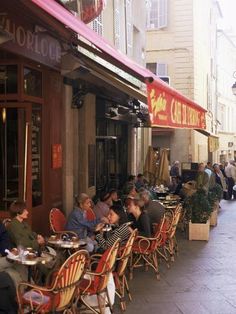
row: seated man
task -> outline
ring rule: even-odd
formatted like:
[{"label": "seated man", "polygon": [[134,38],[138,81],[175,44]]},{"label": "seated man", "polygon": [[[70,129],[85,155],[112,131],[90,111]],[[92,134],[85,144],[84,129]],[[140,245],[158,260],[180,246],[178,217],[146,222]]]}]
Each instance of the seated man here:
[{"label": "seated man", "polygon": [[165,208],[158,202],[154,200],[150,200],[150,194],[148,190],[142,189],[139,194],[140,196],[140,197],[144,203],[144,208],[150,218],[151,224],[158,223],[160,222],[165,212]]}]

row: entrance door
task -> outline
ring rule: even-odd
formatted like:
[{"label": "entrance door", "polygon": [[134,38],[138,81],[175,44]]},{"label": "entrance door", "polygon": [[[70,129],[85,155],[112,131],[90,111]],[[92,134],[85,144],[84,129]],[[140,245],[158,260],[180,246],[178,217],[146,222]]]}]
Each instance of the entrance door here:
[{"label": "entrance door", "polygon": [[0,106],[0,206],[1,216],[4,217],[4,211],[7,211],[11,202],[17,199],[23,200],[27,202],[27,206],[31,206],[30,188],[31,174],[31,138],[29,125],[31,113],[31,104],[11,104],[7,103]]},{"label": "entrance door", "polygon": [[117,137],[112,137],[106,136],[108,137],[97,137],[96,144],[96,187],[98,191],[110,188],[117,188],[119,183],[118,176],[118,152]]}]

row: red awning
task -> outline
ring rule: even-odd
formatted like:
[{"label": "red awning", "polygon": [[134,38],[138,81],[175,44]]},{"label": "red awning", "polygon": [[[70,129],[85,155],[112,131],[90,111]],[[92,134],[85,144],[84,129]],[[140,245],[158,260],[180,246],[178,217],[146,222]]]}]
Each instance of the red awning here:
[{"label": "red awning", "polygon": [[[152,119],[153,126],[164,126],[205,129],[205,114],[206,110],[178,92],[163,82],[150,71],[136,63],[125,55],[118,51],[105,39],[97,34],[69,11],[54,0],[31,0],[32,3],[65,26],[65,28],[69,29],[85,39],[98,48],[102,53],[102,57],[106,60],[108,58],[113,61],[116,66],[120,67],[141,80],[147,83],[148,103],[149,108]],[[165,113],[167,116],[166,120],[164,117]]]}]

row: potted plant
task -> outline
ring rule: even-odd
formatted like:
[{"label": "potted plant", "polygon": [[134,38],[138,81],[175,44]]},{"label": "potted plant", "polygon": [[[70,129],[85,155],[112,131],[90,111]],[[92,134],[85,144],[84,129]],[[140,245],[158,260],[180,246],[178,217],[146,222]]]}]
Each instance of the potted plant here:
[{"label": "potted plant", "polygon": [[223,194],[223,190],[221,186],[219,184],[215,184],[215,186],[209,190],[208,195],[208,199],[210,204],[212,208],[212,212],[210,218],[210,225],[212,226],[216,226],[217,224],[217,220],[219,208],[219,203],[222,198]]},{"label": "potted plant", "polygon": [[209,220],[212,210],[209,202],[207,193],[203,189],[199,189],[192,195],[186,198],[184,202],[184,206],[186,214],[186,218],[188,222],[189,228],[189,240],[209,240],[209,231],[210,227]]}]

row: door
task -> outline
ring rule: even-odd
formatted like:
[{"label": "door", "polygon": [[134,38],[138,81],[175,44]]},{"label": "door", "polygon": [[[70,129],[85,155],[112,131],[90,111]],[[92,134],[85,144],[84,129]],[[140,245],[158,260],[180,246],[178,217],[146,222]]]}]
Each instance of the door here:
[{"label": "door", "polygon": [[30,104],[21,104],[17,103],[13,104],[6,103],[0,105],[0,209],[1,213],[0,216],[3,217],[12,201],[19,199],[27,202],[27,206],[31,207],[32,200],[31,199],[31,132],[30,128],[31,106]]},{"label": "door", "polygon": [[97,191],[101,191],[101,190],[113,188],[117,188],[119,183],[118,180],[118,154],[117,137],[112,137],[106,136],[108,137],[97,137],[96,144],[96,187]]}]

